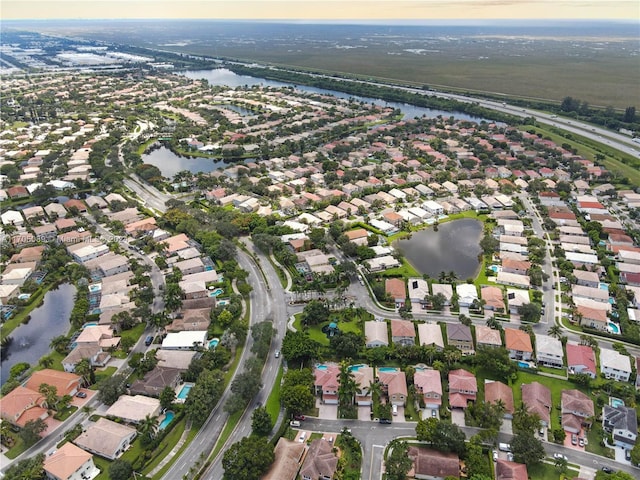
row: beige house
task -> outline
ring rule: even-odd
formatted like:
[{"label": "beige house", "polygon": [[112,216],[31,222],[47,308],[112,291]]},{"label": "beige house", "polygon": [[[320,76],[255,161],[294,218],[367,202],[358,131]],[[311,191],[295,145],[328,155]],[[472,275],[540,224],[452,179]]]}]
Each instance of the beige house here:
[{"label": "beige house", "polygon": [[91,480],[100,474],[100,470],[94,464],[92,455],[78,447],[72,443],[68,442],[58,449],[52,454],[45,457],[43,467],[48,479],[53,480]]},{"label": "beige house", "polygon": [[104,418],[99,418],[98,421],[77,437],[74,443],[85,450],[92,453],[108,459],[113,460],[121,456],[129,447],[133,441],[137,433],[137,429],[124,425],[120,424]]}]

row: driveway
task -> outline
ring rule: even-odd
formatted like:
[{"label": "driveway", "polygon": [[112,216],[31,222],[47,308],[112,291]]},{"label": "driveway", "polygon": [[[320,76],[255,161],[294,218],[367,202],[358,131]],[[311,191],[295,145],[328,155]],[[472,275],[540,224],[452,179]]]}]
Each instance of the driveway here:
[{"label": "driveway", "polygon": [[463,409],[456,408],[451,410],[451,419],[452,423],[461,427],[465,427],[466,426],[465,421],[465,414]]},{"label": "driveway", "polygon": [[318,418],[323,419],[329,419],[333,420],[337,419],[337,413],[338,405],[323,404],[319,399],[315,402],[318,409],[319,409]]},{"label": "driveway", "polygon": [[358,413],[358,420],[363,421],[371,421],[371,407],[369,406],[359,406],[357,407]]},{"label": "driveway", "polygon": [[513,434],[512,421],[512,419],[508,419],[504,418],[500,427],[499,431],[503,433],[512,434]]}]

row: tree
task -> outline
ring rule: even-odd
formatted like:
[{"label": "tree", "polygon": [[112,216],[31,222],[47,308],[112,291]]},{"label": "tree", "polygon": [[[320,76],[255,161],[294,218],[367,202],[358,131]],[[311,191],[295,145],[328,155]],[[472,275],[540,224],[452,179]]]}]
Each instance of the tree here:
[{"label": "tree", "polygon": [[534,434],[540,426],[540,417],[535,413],[530,413],[524,404],[518,407],[514,413],[512,421],[513,431],[516,433],[529,433]]},{"label": "tree", "polygon": [[270,416],[265,407],[257,407],[252,414],[252,430],[254,434],[261,436],[265,436],[269,434],[273,428],[273,424]]},{"label": "tree", "polygon": [[111,405],[117,401],[120,396],[125,392],[126,376],[122,374],[117,374],[111,377],[108,377],[101,381],[98,387],[99,391],[98,395],[101,402],[107,405]]},{"label": "tree", "polygon": [[440,451],[447,452],[453,452],[462,455],[465,450],[465,434],[458,426],[435,418],[419,421],[416,427],[416,434],[418,440],[430,443],[432,447]]},{"label": "tree", "polygon": [[45,478],[45,474],[43,466],[44,460],[44,454],[39,454],[21,461],[7,469],[5,473],[5,478],[8,480],[12,479],[19,480],[41,480]]},{"label": "tree", "polygon": [[275,459],[274,450],[273,446],[263,437],[250,436],[244,438],[238,442],[233,444],[223,455],[222,464],[224,471],[224,480],[258,480],[268,469]]},{"label": "tree", "polygon": [[132,476],[133,472],[133,468],[130,462],[122,459],[116,459],[110,464],[108,472],[109,480],[129,480]]},{"label": "tree", "polygon": [[518,307],[518,314],[520,315],[521,321],[531,323],[535,323],[539,322],[541,314],[541,308],[539,304],[531,302],[533,303],[526,303]]},{"label": "tree", "polygon": [[634,123],[636,118],[636,107],[634,106],[630,106],[625,109],[623,120],[623,121],[627,123]]},{"label": "tree", "polygon": [[89,359],[86,358],[82,359],[75,365],[74,372],[82,377],[82,385],[88,385],[92,384],[93,368],[91,364]]},{"label": "tree", "polygon": [[549,336],[555,338],[559,339],[562,335],[562,329],[559,325],[555,324],[553,326],[549,328],[547,332]]},{"label": "tree", "polygon": [[233,321],[233,316],[232,314],[229,310],[225,309],[217,316],[216,322],[223,328],[221,329],[226,329],[230,326]]},{"label": "tree", "polygon": [[61,335],[53,338],[50,342],[49,347],[54,350],[58,353],[63,354],[67,354],[69,350],[69,339],[66,335]]},{"label": "tree", "polygon": [[25,445],[29,447],[36,443],[40,439],[40,435],[48,428],[46,422],[39,418],[34,420],[29,420],[20,431],[19,435]]},{"label": "tree", "polygon": [[465,465],[467,468],[467,473],[470,478],[481,478],[484,476],[489,479],[493,478],[492,475],[492,470],[485,453],[483,453],[483,440],[480,435],[473,435],[467,445],[467,449],[465,459]]},{"label": "tree", "polygon": [[496,348],[481,346],[476,351],[475,361],[477,365],[482,365],[487,371],[491,371],[500,380],[507,383],[517,371],[517,368],[510,358],[509,353],[504,347],[500,347]]},{"label": "tree", "polygon": [[297,331],[298,332],[287,331],[282,343],[282,353],[285,359],[289,362],[298,363],[302,363],[316,357],[318,354],[320,344],[312,339],[305,333]]},{"label": "tree", "polygon": [[542,444],[533,432],[519,432],[511,439],[511,447],[515,462],[519,463],[523,463],[530,467],[538,464],[545,458],[545,452]]},{"label": "tree", "polygon": [[315,398],[309,387],[304,385],[294,385],[290,386],[283,386],[281,392],[281,396],[283,404],[289,413],[294,414],[299,414],[307,411],[314,407],[315,403]]},{"label": "tree", "polygon": [[330,346],[332,351],[341,358],[351,357],[357,354],[364,346],[364,337],[353,332],[348,332],[341,335],[335,335],[330,340]]},{"label": "tree", "polygon": [[338,405],[339,416],[342,418],[349,417],[352,412],[354,399],[357,389],[357,384],[353,372],[350,370],[348,361],[343,360],[340,364],[338,394]]},{"label": "tree", "polygon": [[144,419],[140,422],[139,429],[140,434],[141,438],[141,445],[144,447],[148,447],[156,436],[158,429],[158,418],[154,416],[147,414]]},{"label": "tree", "polygon": [[404,480],[407,478],[407,474],[412,466],[412,462],[408,455],[408,443],[405,441],[392,441],[390,448],[390,452],[385,463],[385,480]]},{"label": "tree", "polygon": [[480,246],[482,249],[484,255],[490,255],[494,253],[499,248],[500,242],[499,240],[489,233],[486,233],[480,241]]},{"label": "tree", "polygon": [[430,304],[432,309],[436,311],[442,311],[446,303],[446,298],[442,293],[438,293],[434,295],[426,295],[425,300]]},{"label": "tree", "polygon": [[201,426],[207,418],[212,410],[218,402],[224,389],[224,373],[218,370],[204,370],[198,377],[197,381],[190,391],[184,405],[184,411],[187,418],[197,427]]},{"label": "tree", "polygon": [[167,385],[162,391],[159,397],[161,407],[164,409],[169,409],[175,400],[176,395],[174,389]]},{"label": "tree", "polygon": [[636,465],[640,465],[640,442],[636,442],[636,443],[631,451],[631,460],[632,464]]},{"label": "tree", "polygon": [[555,466],[558,471],[563,474],[566,472],[568,466],[568,462],[566,458],[563,456],[558,456],[554,461]]},{"label": "tree", "polygon": [[329,310],[324,303],[317,300],[311,300],[304,308],[302,314],[302,323],[305,325],[317,325],[327,320],[329,315]]},{"label": "tree", "polygon": [[55,408],[57,401],[57,387],[43,383],[38,387],[38,391],[44,396],[49,408]]}]

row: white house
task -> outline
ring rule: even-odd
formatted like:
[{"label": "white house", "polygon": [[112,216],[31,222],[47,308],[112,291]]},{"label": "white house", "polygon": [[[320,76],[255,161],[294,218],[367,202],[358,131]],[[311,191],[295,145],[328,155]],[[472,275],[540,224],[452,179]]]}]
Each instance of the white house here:
[{"label": "white house", "polygon": [[620,381],[628,382],[631,374],[631,365],[630,358],[613,350],[601,348],[600,353],[600,363],[601,373],[607,378],[611,378]]},{"label": "white house", "polygon": [[182,331],[175,333],[168,333],[162,343],[162,349],[177,350],[194,350],[196,345],[204,347],[206,343],[207,330],[203,331]]},{"label": "white house", "polygon": [[561,341],[556,338],[547,335],[535,334],[536,342],[536,359],[538,363],[547,366],[561,368],[563,367],[563,350]]},{"label": "white house", "polygon": [[78,447],[72,443],[68,442],[51,454],[45,457],[43,467],[47,477],[50,480],[90,480],[96,477],[100,474],[100,470],[95,466],[92,455]]},{"label": "white house", "polygon": [[372,348],[384,346],[388,346],[389,344],[387,324],[386,322],[370,321],[365,321],[365,344],[367,348]]},{"label": "white house", "polygon": [[458,296],[458,303],[460,307],[467,307],[471,306],[474,301],[478,299],[478,295],[477,291],[476,286],[472,284],[467,284],[465,283],[456,285],[456,292]]}]

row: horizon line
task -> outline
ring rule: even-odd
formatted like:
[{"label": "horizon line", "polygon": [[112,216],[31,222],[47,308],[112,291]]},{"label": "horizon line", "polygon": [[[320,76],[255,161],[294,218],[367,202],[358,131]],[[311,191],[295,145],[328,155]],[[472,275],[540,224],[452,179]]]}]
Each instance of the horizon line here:
[{"label": "horizon line", "polygon": [[574,18],[570,17],[550,19],[546,18],[521,18],[517,17],[507,18],[483,19],[474,18],[462,19],[455,18],[445,19],[362,19],[355,18],[347,19],[298,19],[284,18],[280,19],[242,18],[201,18],[195,17],[191,18],[143,17],[138,18],[108,17],[97,18],[93,17],[70,17],[68,18],[18,18],[0,19],[0,24],[7,22],[32,21],[37,22],[66,21],[101,21],[105,20],[126,21],[199,21],[203,22],[207,21],[220,22],[281,23],[316,24],[352,23],[385,25],[396,24],[415,24],[472,23],[477,24],[517,22],[522,23],[533,23],[537,22],[552,23],[570,22],[591,23],[624,23],[640,25],[640,19],[625,19],[613,17],[609,18]]}]

